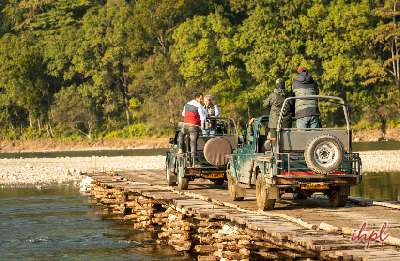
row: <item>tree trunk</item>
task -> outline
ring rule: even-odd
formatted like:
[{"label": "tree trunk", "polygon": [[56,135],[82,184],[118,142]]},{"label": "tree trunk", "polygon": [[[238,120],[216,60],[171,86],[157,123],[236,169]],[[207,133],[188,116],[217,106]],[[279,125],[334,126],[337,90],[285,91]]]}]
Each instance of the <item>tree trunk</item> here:
[{"label": "tree trunk", "polygon": [[39,133],[41,133],[42,128],[41,124],[41,120],[39,119],[38,118],[37,122]]},{"label": "tree trunk", "polygon": [[[125,90],[123,95],[125,111],[127,123],[127,125],[130,125],[131,123],[131,113],[129,107],[129,100]],[[123,87],[124,89],[126,88],[124,87]]]},{"label": "tree trunk", "polygon": [[[395,76],[395,80],[397,88],[398,87],[400,87],[400,67],[399,48],[398,43],[397,39],[398,39],[397,35],[394,36],[393,44],[393,48],[394,50],[392,52],[392,58],[395,58],[396,56],[396,60],[397,61],[393,60],[393,69]],[[393,4],[393,13],[394,11],[393,17],[393,21],[394,25],[397,25],[396,17],[397,5],[397,1],[394,1]],[[395,54],[395,57],[393,57],[394,56]]]},{"label": "tree trunk", "polygon": [[381,116],[380,121],[380,125],[381,137],[378,139],[381,141],[386,140],[386,132],[387,126],[385,117]]},{"label": "tree trunk", "polygon": [[50,138],[53,138],[54,136],[54,134],[51,126],[50,123],[47,123],[46,126],[47,133]]},{"label": "tree trunk", "polygon": [[28,115],[29,119],[29,127],[32,128],[33,128],[33,122],[31,114],[29,112],[29,117]]},{"label": "tree trunk", "polygon": [[124,107],[125,111],[127,125],[130,125],[131,123],[131,112],[129,106],[128,87],[128,78],[125,73],[125,68],[122,56],[121,58],[119,67],[121,75],[120,80],[120,88],[123,98]]}]

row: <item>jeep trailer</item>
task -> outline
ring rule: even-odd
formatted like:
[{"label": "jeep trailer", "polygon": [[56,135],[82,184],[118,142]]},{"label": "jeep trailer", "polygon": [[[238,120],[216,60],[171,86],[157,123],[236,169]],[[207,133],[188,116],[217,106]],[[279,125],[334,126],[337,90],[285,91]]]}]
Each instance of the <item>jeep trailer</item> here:
[{"label": "jeep trailer", "polygon": [[[270,210],[274,208],[276,200],[279,200],[284,193],[293,193],[297,199],[305,199],[316,192],[321,192],[328,196],[331,206],[338,207],[345,205],[350,191],[350,186],[357,184],[361,181],[361,160],[358,154],[352,152],[352,132],[347,107],[340,97],[314,95],[312,96],[292,97],[285,99],[278,121],[276,132],[276,139],[269,134],[268,123],[268,116],[262,116],[249,123],[253,124],[247,128],[246,136],[244,145],[236,149],[230,156],[227,173],[229,194],[232,200],[242,200],[245,196],[247,188],[255,187],[258,208],[264,210]],[[289,103],[298,99],[315,99],[322,102],[325,106],[333,111],[332,105],[338,107],[337,110],[342,112],[344,116],[336,115],[328,119],[326,124],[330,126],[332,118],[344,121],[344,127],[310,128],[301,129],[293,128],[282,128],[282,116]]]}]

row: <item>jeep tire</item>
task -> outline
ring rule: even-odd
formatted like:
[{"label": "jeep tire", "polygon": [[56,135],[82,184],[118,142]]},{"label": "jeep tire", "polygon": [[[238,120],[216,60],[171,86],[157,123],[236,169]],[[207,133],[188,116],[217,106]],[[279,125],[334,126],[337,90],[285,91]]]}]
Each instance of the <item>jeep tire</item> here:
[{"label": "jeep tire", "polygon": [[332,135],[328,134],[324,134],[316,137],[312,139],[308,143],[304,152],[305,160],[307,164],[308,168],[317,173],[322,174],[328,174],[338,168],[342,162],[344,153],[343,145],[338,138]]},{"label": "jeep tire", "polygon": [[348,198],[349,192],[348,193],[349,189],[347,186],[344,186],[334,189],[331,190],[328,195],[331,207],[335,208],[338,207],[344,207],[346,204]]},{"label": "jeep tire", "polygon": [[176,175],[172,173],[170,169],[168,159],[166,162],[166,181],[168,186],[172,186],[176,185]]},{"label": "jeep tire", "polygon": [[215,179],[217,180],[213,180],[213,182],[214,184],[219,186],[222,185],[223,185],[224,181],[224,179]]},{"label": "jeep tire", "polygon": [[256,181],[256,197],[258,209],[263,210],[271,210],[273,209],[275,205],[276,199],[270,199],[269,196],[268,186],[265,181],[264,177],[262,175],[258,175]]},{"label": "jeep tire", "polygon": [[180,175],[178,175],[178,190],[186,190],[188,189],[188,185],[189,183],[188,178],[184,177],[183,177]]},{"label": "jeep tire", "polygon": [[233,201],[241,201],[245,198],[244,197],[239,195],[238,191],[236,189],[235,184],[232,177],[230,173],[229,166],[228,164],[227,174],[228,184],[228,190],[230,198]]}]

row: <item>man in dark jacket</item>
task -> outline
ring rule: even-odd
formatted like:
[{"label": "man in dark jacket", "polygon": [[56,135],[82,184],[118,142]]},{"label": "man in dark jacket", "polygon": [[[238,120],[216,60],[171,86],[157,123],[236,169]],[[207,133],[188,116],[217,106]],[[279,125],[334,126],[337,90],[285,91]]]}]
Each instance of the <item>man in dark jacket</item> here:
[{"label": "man in dark jacket", "polygon": [[[269,110],[269,118],[268,127],[271,131],[272,138],[276,136],[276,130],[279,117],[282,107],[284,101],[288,96],[288,95],[285,89],[285,84],[283,79],[279,78],[276,80],[276,84],[274,92],[270,94],[263,104],[266,109]],[[281,126],[284,128],[290,128],[292,119],[291,114],[290,103],[289,103],[283,114],[282,122]]]},{"label": "man in dark jacket", "polygon": [[[295,106],[295,115],[297,128],[321,128],[320,119],[320,113],[318,107],[318,100],[314,99],[296,99]],[[309,73],[306,68],[302,67],[298,67],[298,74],[293,80],[292,86],[295,96],[299,96],[318,95],[318,88],[316,83],[312,77]]]}]

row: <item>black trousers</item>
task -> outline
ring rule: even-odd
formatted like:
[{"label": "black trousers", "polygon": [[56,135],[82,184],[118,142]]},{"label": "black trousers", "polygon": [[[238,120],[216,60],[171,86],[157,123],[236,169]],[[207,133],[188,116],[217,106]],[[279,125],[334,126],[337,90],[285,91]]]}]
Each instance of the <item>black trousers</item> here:
[{"label": "black trousers", "polygon": [[184,150],[184,141],[185,135],[189,135],[190,143],[190,150],[193,161],[195,158],[197,147],[197,142],[200,130],[200,128],[195,126],[184,126],[179,134],[178,140],[179,148],[183,150]]}]

